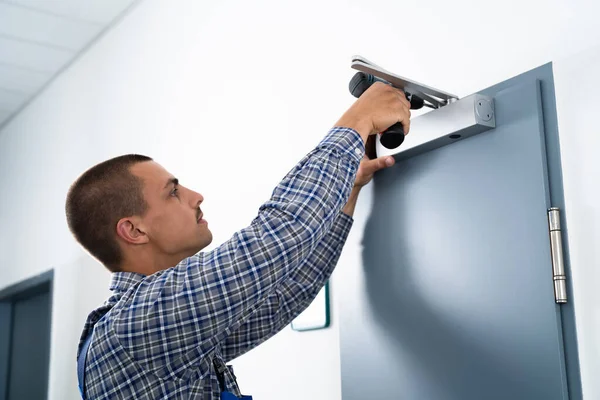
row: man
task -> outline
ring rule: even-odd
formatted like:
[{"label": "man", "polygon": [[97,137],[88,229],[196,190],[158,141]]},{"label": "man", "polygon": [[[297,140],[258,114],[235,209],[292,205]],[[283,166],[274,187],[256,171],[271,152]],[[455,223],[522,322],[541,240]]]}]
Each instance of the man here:
[{"label": "man", "polygon": [[263,204],[253,222],[215,250],[200,253],[213,239],[200,207],[204,197],[180,184],[177,179],[148,157],[133,155],[117,157],[94,166],[79,177],[69,190],[66,205],[67,222],[76,240],[113,273],[110,288],[114,293],[103,305],[88,316],[78,348],[78,367],[84,386],[82,396],[91,399],[234,399],[241,395],[231,368],[226,363],[257,346],[281,330],[308,306],[332,273],[350,229],[355,205],[360,188],[370,181],[374,171],[393,164],[393,158],[364,159],[365,145],[369,137],[400,121],[409,133],[410,105],[401,91],[377,82],[349,108],[321,142],[293,168],[275,188],[269,201]]}]

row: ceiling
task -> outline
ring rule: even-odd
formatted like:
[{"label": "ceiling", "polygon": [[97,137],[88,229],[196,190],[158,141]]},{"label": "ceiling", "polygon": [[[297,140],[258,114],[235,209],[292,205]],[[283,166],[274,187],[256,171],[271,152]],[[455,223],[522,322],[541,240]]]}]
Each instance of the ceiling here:
[{"label": "ceiling", "polygon": [[15,115],[61,71],[67,66],[137,0],[0,0],[0,128]]}]

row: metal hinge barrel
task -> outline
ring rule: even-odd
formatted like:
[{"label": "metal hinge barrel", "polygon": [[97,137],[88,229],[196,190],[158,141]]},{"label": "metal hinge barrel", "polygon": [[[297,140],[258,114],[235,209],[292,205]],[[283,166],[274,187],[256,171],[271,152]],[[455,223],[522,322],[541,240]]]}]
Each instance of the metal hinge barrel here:
[{"label": "metal hinge barrel", "polygon": [[548,210],[548,216],[550,239],[553,276],[555,299],[556,303],[567,303],[567,298],[566,275],[565,273],[563,251],[561,226],[560,221],[560,212],[559,208],[553,207]]}]

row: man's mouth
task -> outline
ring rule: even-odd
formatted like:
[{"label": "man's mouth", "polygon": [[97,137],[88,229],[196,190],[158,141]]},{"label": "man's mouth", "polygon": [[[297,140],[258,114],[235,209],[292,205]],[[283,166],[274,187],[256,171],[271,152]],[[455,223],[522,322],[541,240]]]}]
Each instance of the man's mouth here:
[{"label": "man's mouth", "polygon": [[207,221],[203,219],[203,213],[200,213],[197,218],[197,223],[201,224],[206,223],[207,223]]}]

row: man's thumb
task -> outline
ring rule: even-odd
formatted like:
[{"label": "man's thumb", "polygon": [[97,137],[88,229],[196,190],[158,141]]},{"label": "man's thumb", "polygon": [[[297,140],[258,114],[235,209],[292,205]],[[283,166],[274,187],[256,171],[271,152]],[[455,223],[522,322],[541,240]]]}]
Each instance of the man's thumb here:
[{"label": "man's thumb", "polygon": [[395,161],[393,157],[391,156],[385,156],[370,160],[368,167],[369,171],[369,173],[373,173],[377,171],[391,166],[394,165]]},{"label": "man's thumb", "polygon": [[393,166],[395,162],[395,160],[393,156],[383,156],[385,157],[380,157],[377,159],[379,162],[379,168],[377,169],[382,169],[384,168]]}]

